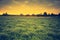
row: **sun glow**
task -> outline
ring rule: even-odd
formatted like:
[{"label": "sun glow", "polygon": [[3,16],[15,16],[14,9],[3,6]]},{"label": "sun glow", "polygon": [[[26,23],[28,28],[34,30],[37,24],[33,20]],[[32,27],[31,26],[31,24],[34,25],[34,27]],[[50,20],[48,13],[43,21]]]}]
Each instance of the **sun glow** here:
[{"label": "sun glow", "polygon": [[[5,12],[9,13],[7,14],[16,15],[20,15],[21,13],[24,14],[43,14],[43,12],[51,13],[55,13],[56,14],[60,12],[59,10],[60,10],[59,6],[60,6],[58,3],[60,3],[60,2],[56,0],[56,1],[53,0],[54,1],[52,2],[52,0],[50,1],[44,0],[0,0],[0,14],[4,13]],[[52,3],[54,2],[56,3]]]},{"label": "sun glow", "polygon": [[58,13],[58,9],[53,8],[49,8],[42,5],[43,6],[33,5],[28,5],[25,4],[21,5],[13,5],[4,7],[4,9],[2,9],[2,11],[0,13],[7,12],[12,15],[20,15],[21,13],[25,15],[26,14],[43,14],[43,12],[52,13]]}]

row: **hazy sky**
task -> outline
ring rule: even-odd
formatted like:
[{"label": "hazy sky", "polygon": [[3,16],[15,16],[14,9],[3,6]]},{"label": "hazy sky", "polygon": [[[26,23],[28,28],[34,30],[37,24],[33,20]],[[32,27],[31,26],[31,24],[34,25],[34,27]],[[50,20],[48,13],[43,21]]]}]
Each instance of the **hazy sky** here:
[{"label": "hazy sky", "polygon": [[34,14],[38,13],[43,13],[44,12],[53,13],[51,12],[55,13],[59,13],[60,11],[60,0],[0,0],[0,14],[4,12],[8,12],[10,14],[21,14],[19,13],[29,14],[36,13]]}]

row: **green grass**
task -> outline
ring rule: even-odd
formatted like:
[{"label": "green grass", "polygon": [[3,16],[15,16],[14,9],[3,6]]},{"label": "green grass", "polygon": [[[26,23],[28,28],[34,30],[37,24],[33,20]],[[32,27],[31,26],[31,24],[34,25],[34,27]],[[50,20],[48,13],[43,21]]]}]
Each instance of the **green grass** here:
[{"label": "green grass", "polygon": [[56,17],[57,18],[53,17],[35,17],[37,18],[33,17],[26,17],[12,16],[0,16],[0,40],[60,40],[60,36],[59,38],[60,34],[60,19]]}]

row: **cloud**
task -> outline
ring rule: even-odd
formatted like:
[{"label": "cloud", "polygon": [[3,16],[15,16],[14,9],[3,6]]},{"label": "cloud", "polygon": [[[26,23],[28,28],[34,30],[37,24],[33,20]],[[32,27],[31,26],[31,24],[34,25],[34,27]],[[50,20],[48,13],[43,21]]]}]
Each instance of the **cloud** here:
[{"label": "cloud", "polygon": [[48,7],[54,7],[59,8],[60,6],[60,0],[0,0],[0,8],[4,6],[9,5],[14,3],[15,6],[15,3],[13,2],[16,2],[20,4],[20,3],[24,3],[26,1],[30,2],[28,4],[28,5],[31,4],[32,5],[33,4],[44,5]]},{"label": "cloud", "polygon": [[29,3],[27,4],[36,4],[48,6],[55,7],[60,7],[60,0],[16,0],[14,1],[21,2],[28,1]]},{"label": "cloud", "polygon": [[10,5],[12,2],[12,0],[0,0],[0,7],[5,7],[3,6]]},{"label": "cloud", "polygon": [[38,0],[38,3],[43,4],[45,4],[47,6],[55,7],[59,8],[60,6],[60,0]]}]

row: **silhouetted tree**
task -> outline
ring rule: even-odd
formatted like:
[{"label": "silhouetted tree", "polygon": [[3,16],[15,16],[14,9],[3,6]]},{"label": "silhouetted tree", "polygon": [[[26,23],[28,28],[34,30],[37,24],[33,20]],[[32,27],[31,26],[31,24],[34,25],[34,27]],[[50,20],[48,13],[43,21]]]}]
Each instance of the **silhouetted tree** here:
[{"label": "silhouetted tree", "polygon": [[30,14],[25,15],[28,16],[30,16]]},{"label": "silhouetted tree", "polygon": [[5,14],[4,12],[2,16],[8,16],[8,15],[7,11]]},{"label": "silhouetted tree", "polygon": [[60,13],[57,15],[60,16]]},{"label": "silhouetted tree", "polygon": [[32,16],[37,16],[34,14],[32,14]]},{"label": "silhouetted tree", "polygon": [[55,16],[55,14],[53,13],[51,13],[51,16]]},{"label": "silhouetted tree", "polygon": [[22,14],[20,14],[20,16],[25,16]]},{"label": "silhouetted tree", "polygon": [[37,14],[36,16],[41,16],[41,14]]},{"label": "silhouetted tree", "polygon": [[47,12],[43,12],[45,13],[42,15],[47,16]]}]

